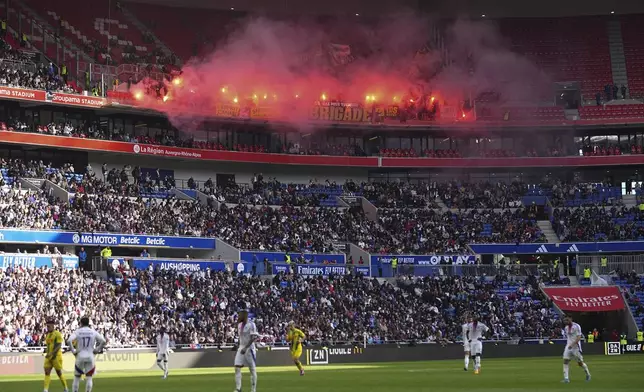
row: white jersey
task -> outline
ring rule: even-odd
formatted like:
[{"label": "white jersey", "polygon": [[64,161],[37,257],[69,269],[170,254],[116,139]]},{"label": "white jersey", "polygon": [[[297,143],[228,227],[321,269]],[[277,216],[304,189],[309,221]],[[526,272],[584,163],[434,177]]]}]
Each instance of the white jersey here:
[{"label": "white jersey", "polygon": [[254,339],[258,336],[258,332],[255,324],[251,321],[247,321],[246,323],[239,323],[238,328],[239,339],[240,347],[246,347],[251,350],[255,350]]},{"label": "white jersey", "polygon": [[[566,336],[567,340],[567,347],[573,347],[573,349],[579,349],[581,352],[581,339],[583,336],[582,330],[579,324],[573,322],[570,326],[566,325],[564,328],[564,332]],[[579,342],[577,341],[579,338]]]},{"label": "white jersey", "polygon": [[98,345],[104,345],[106,342],[105,338],[99,333],[90,327],[81,327],[72,334],[69,339],[71,343],[75,342],[75,349],[77,358],[94,358],[94,351]]},{"label": "white jersey", "polygon": [[159,334],[156,339],[157,341],[157,354],[168,354],[170,349],[170,339],[168,334],[166,333],[162,333],[164,334]]},{"label": "white jersey", "polygon": [[468,340],[472,342],[480,340],[483,338],[483,334],[489,331],[489,328],[484,324],[480,322],[473,322],[468,324],[467,325]]},{"label": "white jersey", "polygon": [[468,324],[466,323],[462,325],[462,336],[463,344],[466,349],[465,351],[469,351],[469,343],[468,345],[469,339],[469,335]]}]

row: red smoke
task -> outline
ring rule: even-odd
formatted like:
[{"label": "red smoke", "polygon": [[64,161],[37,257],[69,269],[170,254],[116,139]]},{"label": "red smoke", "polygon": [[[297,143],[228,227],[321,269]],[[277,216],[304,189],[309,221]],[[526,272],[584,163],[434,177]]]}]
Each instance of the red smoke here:
[{"label": "red smoke", "polygon": [[[331,100],[362,104],[398,104],[432,96],[441,104],[460,106],[464,100],[491,89],[499,90],[505,101],[523,100],[536,94],[534,90],[549,86],[548,81],[529,61],[509,51],[494,27],[480,22],[457,21],[445,29],[443,44],[433,33],[432,21],[406,13],[371,24],[358,24],[360,19],[333,22],[322,25],[310,22],[279,22],[262,18],[249,20],[217,46],[216,50],[205,58],[193,59],[184,66],[181,78],[167,85],[168,95],[162,100],[150,97],[141,99],[144,106],[152,107],[167,114],[175,123],[193,113],[205,116],[214,115],[218,104],[264,107],[284,120],[296,122],[307,119],[311,108],[316,101]],[[342,56],[343,45],[350,45],[351,56]],[[134,89],[135,95],[143,89],[139,83]],[[440,48],[449,46],[449,52]]]}]

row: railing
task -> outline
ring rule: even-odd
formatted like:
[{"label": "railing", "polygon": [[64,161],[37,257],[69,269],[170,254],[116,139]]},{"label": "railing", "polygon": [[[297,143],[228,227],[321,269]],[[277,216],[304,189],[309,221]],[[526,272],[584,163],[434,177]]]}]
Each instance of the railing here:
[{"label": "railing", "polygon": [[[587,256],[581,256],[577,257],[578,267],[578,271],[583,274],[583,268],[590,268],[600,275],[604,274],[608,274],[616,270],[620,270],[624,272],[634,272],[638,274],[644,274],[644,255],[609,255]],[[601,259],[604,256],[607,260],[606,267],[601,267]]]},{"label": "railing", "polygon": [[478,277],[495,276],[500,274],[514,276],[529,276],[527,275],[539,276],[551,268],[545,264],[481,264],[477,265],[473,264],[454,264],[424,265],[398,264],[396,270],[389,264],[380,266],[374,266],[372,269],[372,275],[379,277],[390,277],[411,275],[412,276],[463,276]]},{"label": "railing", "polygon": [[0,63],[4,67],[9,67],[14,69],[23,71],[36,72],[36,64],[30,61],[22,61],[6,59],[0,59]]}]

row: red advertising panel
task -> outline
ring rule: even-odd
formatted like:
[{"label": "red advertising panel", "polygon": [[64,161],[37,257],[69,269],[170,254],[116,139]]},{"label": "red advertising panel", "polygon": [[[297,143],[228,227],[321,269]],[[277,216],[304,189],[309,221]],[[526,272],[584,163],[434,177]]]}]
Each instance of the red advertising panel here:
[{"label": "red advertising panel", "polygon": [[614,286],[602,286],[598,287],[545,287],[543,290],[550,298],[562,311],[595,312],[600,312],[621,310],[625,308],[623,298],[618,288]]},{"label": "red advertising panel", "polygon": [[86,107],[93,108],[98,108],[102,107],[106,105],[106,100],[100,97],[88,96],[73,94],[54,93],[50,95],[50,101],[54,103]]},{"label": "red advertising panel", "polygon": [[46,95],[45,91],[41,90],[32,90],[16,88],[8,87],[0,87],[0,98],[7,98],[24,100],[33,101],[45,101]]},{"label": "red advertising panel", "polygon": [[22,375],[35,373],[36,369],[36,355],[31,354],[0,353],[0,375]]},{"label": "red advertising panel", "polygon": [[44,146],[76,149],[94,151],[135,154],[187,159],[221,161],[274,164],[329,166],[378,167],[378,157],[328,156],[315,156],[262,153],[206,150],[137,144],[123,142],[87,139],[46,135],[34,133],[8,132],[0,132],[0,142]]}]

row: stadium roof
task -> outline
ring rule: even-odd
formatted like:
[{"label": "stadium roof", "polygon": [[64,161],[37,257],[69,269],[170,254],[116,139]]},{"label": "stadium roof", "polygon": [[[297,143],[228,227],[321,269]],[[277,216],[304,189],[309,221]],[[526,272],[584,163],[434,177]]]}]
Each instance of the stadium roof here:
[{"label": "stadium roof", "polygon": [[400,9],[404,7],[431,12],[450,17],[462,15],[477,17],[484,15],[489,18],[508,17],[541,17],[591,15],[609,15],[612,11],[616,14],[644,13],[644,0],[622,0],[613,3],[602,0],[540,0],[536,1],[498,0],[323,0],[319,1],[293,0],[126,0],[135,2],[174,6],[201,8],[232,9],[239,11],[250,11],[281,14],[318,14],[329,15],[333,14],[374,16]]}]

